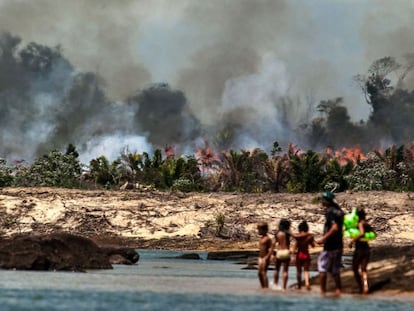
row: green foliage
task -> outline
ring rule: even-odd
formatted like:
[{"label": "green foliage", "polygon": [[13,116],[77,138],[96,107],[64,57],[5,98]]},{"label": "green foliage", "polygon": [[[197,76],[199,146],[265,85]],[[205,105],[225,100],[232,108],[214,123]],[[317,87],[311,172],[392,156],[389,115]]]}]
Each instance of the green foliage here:
[{"label": "green foliage", "polygon": [[126,181],[128,182],[137,183],[139,174],[142,169],[143,165],[143,155],[135,152],[131,153],[127,150],[129,149],[127,148],[122,151],[119,160],[116,164],[116,179],[122,183]]},{"label": "green foliage", "polygon": [[320,196],[316,196],[312,198],[311,203],[314,204],[319,204],[321,203],[321,199]]},{"label": "green foliage", "polygon": [[345,177],[348,182],[351,189],[359,191],[376,190],[391,190],[395,189],[396,183],[397,174],[395,170],[388,169],[385,164],[382,160],[377,154],[373,153],[369,153],[366,159],[361,160],[355,167],[355,168],[351,174]]},{"label": "green foliage", "polygon": [[387,168],[394,170],[397,173],[395,190],[406,191],[414,191],[414,142],[398,147],[392,146],[386,149],[384,153],[376,152],[376,154],[383,161]]},{"label": "green foliage", "polygon": [[171,188],[174,191],[189,192],[193,191],[195,187],[193,182],[190,180],[186,178],[180,178],[175,180],[174,180],[173,184]]},{"label": "green foliage", "polygon": [[268,155],[262,150],[256,147],[252,152],[248,153],[248,157],[246,159],[243,163],[242,168],[241,181],[240,185],[242,191],[247,192],[263,192],[266,188],[266,179],[265,175],[266,169],[266,163],[268,159]]},{"label": "green foliage", "polygon": [[282,150],[281,145],[280,147],[279,143],[280,142],[274,141],[273,146],[271,150],[271,155],[274,156],[278,153],[280,153]]},{"label": "green foliage", "polygon": [[201,172],[197,160],[194,156],[190,156],[185,159],[181,157],[176,160],[175,170],[173,176],[173,188],[178,189],[184,192],[196,191],[200,190],[201,186]]},{"label": "green foliage", "polygon": [[161,165],[163,161],[162,160],[162,151],[160,149],[156,149],[154,152],[153,158],[151,162],[151,166],[155,168],[157,168]]},{"label": "green foliage", "polygon": [[166,188],[170,188],[173,184],[175,177],[180,174],[179,169],[180,171],[180,167],[178,167],[178,172],[177,169],[177,160],[171,158],[167,158],[161,165],[160,168],[162,176],[162,181],[164,185]]},{"label": "green foliage", "polygon": [[290,160],[291,170],[290,178],[286,189],[290,192],[300,193],[301,192],[312,192],[321,191],[324,177],[323,169],[326,162],[326,159],[322,157],[317,153],[313,151],[309,150],[305,153],[292,152],[289,156]]},{"label": "green foliage", "polygon": [[116,166],[120,162],[114,161],[111,165],[108,160],[105,156],[101,156],[96,159],[91,160],[89,164],[89,174],[95,183],[108,187],[112,185],[116,184]]},{"label": "green foliage", "polygon": [[381,152],[375,151],[374,151],[377,157],[378,156],[387,168],[390,169],[397,170],[398,164],[404,161],[404,146],[397,147],[393,145],[386,149],[383,154]]},{"label": "green foliage", "polygon": [[201,173],[197,161],[193,155],[186,158],[182,157],[176,159],[171,155],[163,159],[161,150],[156,149],[152,157],[147,152],[141,153],[130,153],[126,148],[117,160],[110,164],[104,156],[90,162],[90,174],[96,183],[104,185],[112,185],[126,182],[139,183],[161,189],[166,189],[175,188],[172,190],[187,191],[193,191],[198,189],[201,177]]},{"label": "green foliage", "polygon": [[277,156],[268,159],[265,164],[265,175],[266,179],[267,189],[274,192],[280,192],[281,188],[286,187],[287,181],[289,177],[289,159],[285,156]]},{"label": "green foliage", "polygon": [[403,187],[404,188],[401,190],[414,191],[414,142],[411,143],[404,146],[404,162],[400,164],[399,171],[400,173],[401,171],[401,176]]},{"label": "green foliage", "polygon": [[362,142],[364,138],[363,132],[360,127],[352,123],[347,109],[343,104],[343,98],[339,97],[332,100],[322,100],[317,107],[318,111],[325,117],[313,120],[309,137],[313,146],[317,147],[320,140],[324,141],[326,145],[346,147],[355,145],[355,141]]},{"label": "green foliage", "polygon": [[72,144],[68,144],[65,154],[68,155],[72,155],[76,158],[80,157],[79,156],[79,154],[76,149],[76,146]]},{"label": "green foliage", "polygon": [[77,157],[72,154],[64,154],[57,150],[53,150],[48,154],[38,159],[28,168],[19,172],[16,176],[16,184],[24,186],[42,186],[63,187],[67,187],[69,188],[79,186],[79,178],[82,171],[82,166]]},{"label": "green foliage", "polygon": [[234,190],[246,192],[261,192],[268,189],[266,172],[267,168],[268,155],[263,151],[258,148],[251,152],[247,151],[240,151],[240,152],[232,150],[222,154],[222,164],[219,171],[219,182],[223,185],[222,190],[227,191],[234,191]]},{"label": "green foliage", "polygon": [[219,171],[219,175],[220,175],[219,179],[223,186],[225,191],[231,191],[240,188],[240,177],[243,165],[243,163],[248,156],[248,152],[241,152],[230,150],[230,151],[222,154],[222,165]]},{"label": "green foliage", "polygon": [[341,164],[337,157],[332,159],[328,160],[325,167],[325,172],[323,182],[324,186],[324,190],[330,190],[335,189],[339,192],[346,190],[348,187],[348,183],[345,177],[352,173],[354,166],[353,161],[349,160],[346,161],[346,164]]},{"label": "green foliage", "polygon": [[153,186],[159,189],[165,189],[166,187],[165,181],[163,175],[163,173],[160,167],[162,163],[162,155],[161,150],[157,149],[154,152],[152,159],[149,154],[145,152],[142,153],[142,166],[137,178],[140,183]]},{"label": "green foliage", "polygon": [[8,217],[4,219],[3,219],[1,224],[3,228],[9,229],[14,227],[18,225],[17,219],[15,218]]},{"label": "green foliage", "polygon": [[[87,171],[82,174],[82,180],[91,180],[96,185],[109,188],[128,182],[139,183],[162,190],[167,189],[184,192],[197,191],[218,191],[263,192],[270,191],[274,192],[285,191],[300,193],[334,189],[338,192],[349,190],[373,190],[414,191],[414,143],[397,147],[391,146],[383,152],[377,151],[371,153],[364,159],[357,158],[356,162],[343,153],[317,153],[311,150],[304,152],[291,145],[286,154],[276,155],[276,151],[270,158],[263,150],[257,148],[251,151],[230,151],[221,154],[221,161],[213,160],[221,166],[210,170],[208,175],[202,175],[200,161],[193,156],[174,158],[174,155],[168,154],[163,158],[161,151],[157,149],[151,157],[148,153],[130,153],[127,149],[122,152],[119,158],[111,162],[104,156],[91,160]],[[85,187],[86,183],[80,184],[82,169],[75,146],[70,144],[65,153],[55,150],[37,160],[31,165],[25,166],[20,164],[14,167],[7,166],[5,159],[0,159],[0,187],[9,186],[30,186]],[[277,142],[274,143],[274,151],[279,150]]]},{"label": "green foliage", "polygon": [[1,158],[0,159],[0,187],[2,187],[11,186],[13,182],[14,179],[12,175],[12,169],[6,165],[6,160]]},{"label": "green foliage", "polygon": [[169,188],[173,188],[173,190],[185,191],[186,192],[193,191],[197,189],[196,183],[200,180],[201,174],[197,161],[194,157],[188,157],[187,160],[182,157],[176,159],[169,157],[164,160],[160,167],[162,174],[165,187]]}]

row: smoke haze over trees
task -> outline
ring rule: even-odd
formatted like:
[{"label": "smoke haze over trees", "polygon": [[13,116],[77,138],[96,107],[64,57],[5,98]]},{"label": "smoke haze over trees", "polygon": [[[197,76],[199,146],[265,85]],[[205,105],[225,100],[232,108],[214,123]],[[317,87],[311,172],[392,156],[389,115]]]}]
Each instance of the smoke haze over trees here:
[{"label": "smoke haze over trees", "polygon": [[[268,152],[276,140],[283,148],[291,142],[303,149],[321,150],[329,146],[337,148],[359,145],[366,150],[412,141],[414,134],[414,83],[412,51],[406,45],[414,36],[404,24],[414,23],[408,18],[414,9],[409,1],[398,1],[393,5],[380,1],[374,10],[366,10],[371,1],[362,2],[357,12],[341,1],[246,1],[212,1],[204,2],[177,0],[172,8],[169,1],[160,0],[150,1],[71,1],[60,3],[51,0],[21,1],[0,0],[0,158],[31,161],[54,148],[62,149],[70,143],[74,144],[85,162],[101,155],[117,157],[123,147],[142,152],[172,146],[177,154],[191,154],[207,142],[216,150],[262,148]],[[390,26],[380,30],[373,24],[379,18]],[[358,27],[350,42],[346,40],[353,27]]]}]

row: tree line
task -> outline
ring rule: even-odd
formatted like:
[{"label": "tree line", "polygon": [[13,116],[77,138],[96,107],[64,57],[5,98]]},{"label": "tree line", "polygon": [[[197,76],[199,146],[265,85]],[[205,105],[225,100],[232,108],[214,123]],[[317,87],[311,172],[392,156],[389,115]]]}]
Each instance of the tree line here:
[{"label": "tree line", "polygon": [[375,150],[364,155],[356,153],[351,157],[344,153],[331,151],[319,152],[311,150],[303,151],[291,144],[284,152],[276,140],[270,154],[258,148],[251,150],[230,150],[215,154],[207,147],[194,155],[177,157],[168,150],[157,149],[152,155],[146,152],[130,152],[127,148],[122,151],[117,159],[110,161],[104,156],[93,159],[86,165],[80,162],[75,145],[69,144],[65,151],[53,150],[36,160],[32,164],[18,163],[9,166],[5,159],[0,159],[0,187],[36,187],[43,186],[90,189],[117,189],[125,183],[149,187],[160,190],[191,192],[203,192],[230,191],[252,193],[275,192],[289,192],[293,193],[316,192],[328,189],[339,192],[349,190],[364,191],[371,190],[414,191],[414,143],[398,146],[391,146],[384,151]]}]

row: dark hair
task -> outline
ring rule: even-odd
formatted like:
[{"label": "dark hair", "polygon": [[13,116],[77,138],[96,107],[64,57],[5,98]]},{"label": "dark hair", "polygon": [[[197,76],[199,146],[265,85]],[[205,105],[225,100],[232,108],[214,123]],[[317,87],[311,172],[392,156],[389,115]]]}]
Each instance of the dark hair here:
[{"label": "dark hair", "polygon": [[267,233],[268,231],[268,224],[265,222],[261,222],[263,223],[259,223],[257,226],[258,230],[260,230]]},{"label": "dark hair", "polygon": [[307,222],[306,221],[302,221],[298,226],[298,230],[300,231],[307,232],[309,231],[309,227]]},{"label": "dark hair", "polygon": [[365,212],[364,208],[360,207],[357,209],[357,213],[356,213],[358,216],[360,220],[365,220],[366,216],[366,212]]},{"label": "dark hair", "polygon": [[287,231],[291,228],[290,227],[291,224],[289,220],[283,218],[283,219],[280,220],[279,225],[279,230],[282,231]]}]

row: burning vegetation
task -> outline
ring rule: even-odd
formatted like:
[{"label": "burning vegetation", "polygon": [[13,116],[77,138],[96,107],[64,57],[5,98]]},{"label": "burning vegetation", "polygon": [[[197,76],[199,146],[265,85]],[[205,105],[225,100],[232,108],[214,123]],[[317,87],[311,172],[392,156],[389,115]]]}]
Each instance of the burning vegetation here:
[{"label": "burning vegetation", "polygon": [[[78,71],[64,56],[61,47],[52,48],[32,42],[23,46],[21,38],[2,32],[0,39],[0,186],[24,186],[117,187],[125,182],[181,191],[310,192],[329,188],[341,191],[349,189],[368,190],[413,190],[414,92],[406,86],[405,80],[414,66],[414,56],[407,55],[402,64],[392,57],[384,57],[373,62],[366,73],[354,76],[372,113],[368,119],[352,122],[342,97],[307,104],[306,113],[300,117],[293,118],[295,101],[270,90],[268,96],[262,96],[265,108],[250,106],[244,102],[237,106],[228,96],[223,101],[217,116],[206,125],[198,119],[191,101],[182,90],[175,90],[165,83],[152,84],[117,102],[107,97],[104,80],[95,73]],[[251,81],[249,77],[226,84],[227,89],[232,93],[243,89],[239,83]],[[70,142],[66,152],[59,151]],[[306,105],[298,100],[298,105]]]},{"label": "burning vegetation", "polygon": [[215,154],[206,144],[205,149],[198,149],[196,156],[176,157],[168,146],[164,152],[157,148],[153,156],[146,153],[137,153],[126,150],[115,160],[111,162],[104,156],[91,160],[88,166],[80,162],[75,146],[69,145],[65,153],[55,150],[37,160],[33,164],[17,163],[13,166],[8,166],[5,160],[0,161],[0,186],[46,186],[92,188],[118,188],[126,183],[138,187],[144,187],[185,192],[198,191],[206,192],[213,191],[268,192],[316,192],[326,189],[338,191],[353,190],[367,190],[414,191],[414,143],[398,147],[393,146],[382,152],[376,151],[363,154],[358,148],[335,150],[329,149],[325,152],[319,153],[311,150],[303,151],[292,145],[283,153],[280,147],[274,149],[271,155],[258,148],[250,151],[244,150],[230,150]]},{"label": "burning vegetation", "polygon": [[[219,154],[222,150],[251,150],[257,147],[267,152],[275,139],[285,148],[290,144],[320,152],[328,147],[336,151],[360,145],[363,152],[411,142],[414,136],[414,93],[405,83],[413,68],[414,57],[408,54],[400,64],[394,57],[385,57],[374,61],[365,74],[359,74],[354,77],[365,101],[364,105],[369,105],[371,113],[367,120],[351,121],[346,103],[342,97],[315,102],[298,99],[294,100],[285,94],[272,89],[267,80],[278,78],[272,75],[272,63],[263,69],[268,74],[255,81],[255,75],[225,83],[221,100],[214,97],[210,99],[217,107],[214,115],[208,115],[208,123],[200,120],[204,110],[200,111],[198,102],[205,99],[190,98],[181,90],[172,89],[168,83],[155,83],[143,88],[138,86],[136,93],[117,100],[108,98],[105,81],[96,73],[79,71],[66,59],[60,46],[52,48],[33,42],[23,45],[22,39],[9,33],[0,33],[0,157],[12,161],[23,159],[30,162],[54,149],[62,150],[69,142],[75,144],[84,162],[101,155],[114,159],[125,146],[150,153],[167,145],[174,146],[174,154],[191,154],[207,140],[211,143],[210,148]],[[243,83],[254,83],[254,96],[245,90]]]}]

